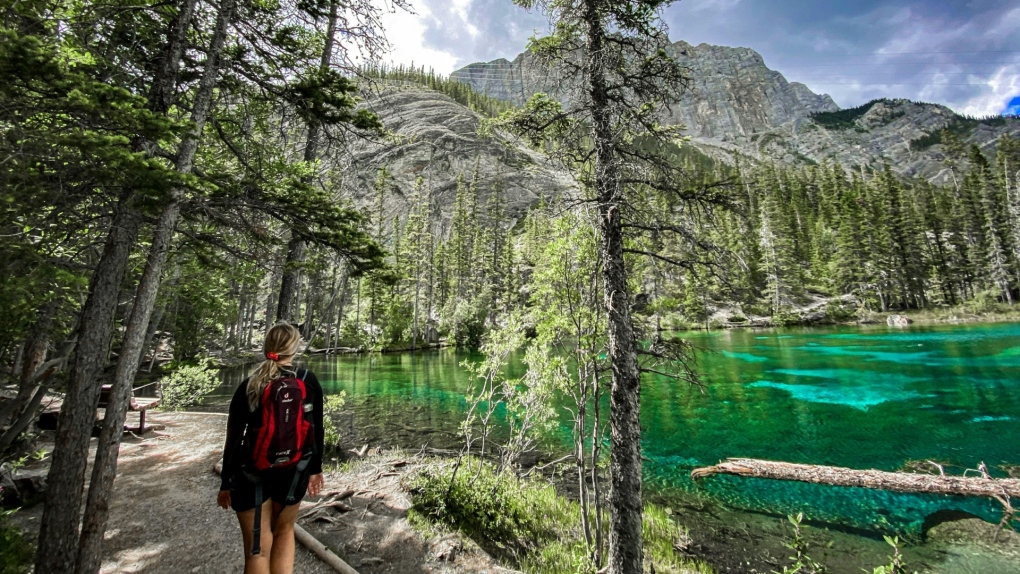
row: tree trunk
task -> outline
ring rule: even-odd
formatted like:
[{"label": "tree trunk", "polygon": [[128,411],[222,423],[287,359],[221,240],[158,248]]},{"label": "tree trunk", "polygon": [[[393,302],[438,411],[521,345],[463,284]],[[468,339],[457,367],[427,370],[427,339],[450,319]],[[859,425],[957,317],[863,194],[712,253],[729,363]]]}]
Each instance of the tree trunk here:
[{"label": "tree trunk", "polygon": [[[287,259],[283,272],[283,277],[277,314],[277,321],[295,321],[299,303],[296,297],[297,287],[302,274],[300,266],[304,261],[306,253],[306,241],[292,230],[293,235],[288,245]],[[337,0],[331,0],[330,5],[330,11],[325,40],[320,62],[320,71],[327,71],[331,63],[337,27],[339,4]],[[304,155],[304,162],[314,162],[318,156],[321,127],[317,121],[313,119],[309,122]]]},{"label": "tree trunk", "polygon": [[[132,206],[134,192],[125,188],[120,197],[103,253],[90,281],[90,290],[80,316],[74,358],[71,367],[67,393],[59,417],[39,537],[35,569],[36,574],[64,574],[75,571],[79,518],[84,479],[88,458],[88,444],[100,390],[98,378],[108,358],[117,299],[131,248],[137,236],[139,219]],[[168,27],[167,49],[162,58],[149,94],[148,108],[165,114],[171,108],[176,98],[176,85],[180,62],[186,46],[187,34],[197,0],[183,0],[178,13]],[[142,150],[151,147],[145,142],[137,142]]]},{"label": "tree trunk", "polygon": [[13,373],[19,377],[19,386],[17,396],[5,406],[0,413],[0,425],[8,425],[18,418],[32,399],[37,387],[35,379],[36,371],[46,360],[50,337],[50,332],[60,303],[60,299],[53,299],[44,305],[38,314],[38,319],[32,328],[32,332],[28,340],[24,343],[21,353],[20,373]]},{"label": "tree trunk", "polygon": [[[76,574],[94,574],[99,571],[101,548],[109,513],[109,505],[117,464],[120,443],[134,379],[144,348],[143,344],[162,279],[163,270],[179,217],[184,189],[173,189],[169,202],[161,213],[154,232],[147,263],[140,280],[130,317],[128,321],[99,441],[89,489],[78,554]],[[219,78],[220,58],[226,39],[234,7],[234,0],[221,0],[214,32],[208,50],[202,78],[193,106],[191,118],[193,129],[181,141],[175,167],[178,172],[189,175],[193,170],[195,156]]]},{"label": "tree trunk", "polygon": [[[137,368],[139,371],[144,361],[145,351],[152,348],[152,357],[154,360],[158,350],[159,342],[154,347],[152,343],[159,328],[166,308],[166,303],[163,303],[155,309],[149,322],[149,326],[146,333],[142,347],[142,352],[139,359],[139,364]],[[151,372],[151,365],[148,371]],[[152,365],[152,360],[149,364]]]},{"label": "tree trunk", "polygon": [[23,410],[16,413],[17,417],[12,424],[0,437],[0,453],[4,452],[22,432],[26,430],[36,418],[36,410],[40,404],[42,399],[48,391],[48,387],[45,381],[56,371],[57,367],[52,367],[45,372],[32,379],[33,392]]},{"label": "tree trunk", "polygon": [[281,284],[276,317],[276,322],[297,322],[299,307],[298,292],[302,274],[299,266],[304,262],[306,253],[306,242],[295,232],[288,244],[286,261],[283,270],[283,275]]},{"label": "tree trunk", "polygon": [[99,397],[102,370],[108,359],[113,329],[113,318],[128,258],[138,232],[139,219],[131,204],[134,193],[129,189],[122,192],[102,256],[92,276],[88,297],[82,311],[67,392],[58,419],[53,456],[47,479],[47,487],[36,558],[36,574],[64,574],[75,571],[75,561],[78,545],[78,530],[85,472],[88,459],[88,445]]},{"label": "tree trunk", "polygon": [[603,58],[606,32],[596,0],[585,0],[583,17],[586,27],[586,58],[587,94],[590,99],[595,163],[593,177],[598,203],[600,246],[608,325],[609,357],[612,373],[610,396],[611,472],[609,560],[610,572],[614,574],[638,574],[643,572],[642,517],[641,434],[639,412],[640,374],[637,361],[635,336],[631,322],[621,218],[622,188],[614,144],[614,136],[607,91],[605,62]]},{"label": "tree trunk", "polygon": [[997,479],[981,476],[966,477],[851,469],[847,468],[749,459],[732,458],[713,466],[694,469],[690,475],[696,480],[717,474],[722,474],[778,480],[785,480],[827,485],[876,489],[907,493],[928,493],[982,497],[1000,500],[1004,498],[1020,498],[1020,479]]}]

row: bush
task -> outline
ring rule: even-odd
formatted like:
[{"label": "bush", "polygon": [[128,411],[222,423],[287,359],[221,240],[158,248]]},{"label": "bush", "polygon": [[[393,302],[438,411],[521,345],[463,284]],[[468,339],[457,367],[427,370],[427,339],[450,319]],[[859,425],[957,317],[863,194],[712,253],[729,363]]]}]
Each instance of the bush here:
[{"label": "bush", "polygon": [[200,403],[203,397],[217,388],[220,384],[218,373],[204,364],[191,366],[180,366],[169,375],[161,379],[161,408],[168,410],[180,410]]},{"label": "bush", "polygon": [[326,451],[338,448],[341,438],[342,438],[336,425],[331,416],[337,414],[343,409],[346,401],[346,391],[341,391],[340,393],[324,397],[323,414],[324,440],[324,447]]},{"label": "bush", "polygon": [[[514,567],[533,574],[593,574],[596,570],[590,559],[580,524],[580,505],[557,494],[553,486],[536,480],[520,479],[511,473],[497,475],[491,465],[466,458],[451,485],[451,465],[429,467],[411,481],[411,491],[414,502],[409,518],[417,528],[438,525],[463,532],[495,556],[509,562]],[[711,573],[711,569],[701,563],[689,561],[677,553],[676,549],[685,547],[689,542],[686,530],[674,522],[665,510],[652,506],[646,506],[643,526],[646,560],[654,572],[674,574]],[[602,523],[608,528],[608,516]]]},{"label": "bush", "polygon": [[30,572],[34,553],[32,545],[26,540],[18,527],[7,524],[7,519],[16,511],[12,510],[0,510],[0,574],[25,574]]},{"label": "bush", "polygon": [[462,348],[475,349],[480,347],[482,338],[485,333],[485,323],[491,303],[491,295],[485,290],[477,296],[469,300],[458,300],[452,297],[447,305],[440,328],[449,334],[455,345]]},{"label": "bush", "polygon": [[1008,309],[1008,305],[1004,304],[1000,299],[1001,293],[996,290],[986,290],[976,293],[974,298],[964,304],[967,311],[976,314],[988,314],[1002,312]]},{"label": "bush", "polygon": [[832,301],[826,305],[825,314],[827,320],[834,323],[841,323],[850,321],[856,319],[858,314],[858,310],[856,304],[842,301]]}]

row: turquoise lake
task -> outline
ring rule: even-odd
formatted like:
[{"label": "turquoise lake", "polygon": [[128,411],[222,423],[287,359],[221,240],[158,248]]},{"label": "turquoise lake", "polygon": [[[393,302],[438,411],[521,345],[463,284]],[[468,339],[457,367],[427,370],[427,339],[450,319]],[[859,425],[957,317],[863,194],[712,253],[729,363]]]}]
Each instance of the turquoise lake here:
[{"label": "turquoise lake", "polygon": [[[664,377],[648,376],[643,380],[642,407],[644,469],[647,493],[660,497],[704,497],[736,509],[780,515],[801,511],[815,521],[872,532],[920,533],[925,518],[940,510],[961,510],[997,522],[1002,517],[999,503],[946,496],[925,496],[719,476],[694,484],[688,479],[691,468],[713,464],[728,457],[746,457],[857,468],[899,469],[908,461],[933,460],[948,464],[950,473],[976,468],[983,460],[994,475],[1007,476],[1001,466],[1020,464],[1020,324],[893,328],[884,327],[722,331],[682,333],[698,347],[703,390]],[[342,431],[374,445],[457,447],[456,431],[467,406],[465,391],[471,382],[461,362],[479,357],[450,350],[417,354],[323,357],[309,357],[307,363],[317,373],[327,393],[347,391],[349,412],[342,422]],[[559,428],[543,437],[542,450],[550,454],[569,448],[569,423],[564,415]]]}]

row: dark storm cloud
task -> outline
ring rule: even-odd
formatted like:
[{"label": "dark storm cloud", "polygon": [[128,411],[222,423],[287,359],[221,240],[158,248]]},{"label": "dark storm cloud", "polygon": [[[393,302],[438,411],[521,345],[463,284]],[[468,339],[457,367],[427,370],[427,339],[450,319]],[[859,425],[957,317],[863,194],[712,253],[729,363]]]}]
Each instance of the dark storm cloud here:
[{"label": "dark storm cloud", "polygon": [[[842,107],[854,106],[879,97],[899,97],[943,103],[965,114],[1003,113],[1012,99],[1020,95],[1020,5],[1014,0],[897,1],[887,0],[862,0],[855,2],[822,2],[807,0],[685,0],[670,7],[664,14],[673,38],[698,43],[749,47],[761,53],[770,67],[783,73],[790,81],[802,81],[818,93],[830,93]],[[511,59],[521,51],[534,29],[544,30],[548,24],[540,14],[528,13],[506,0],[420,0],[430,13],[424,34],[425,45],[457,56],[459,65],[503,57]]]}]

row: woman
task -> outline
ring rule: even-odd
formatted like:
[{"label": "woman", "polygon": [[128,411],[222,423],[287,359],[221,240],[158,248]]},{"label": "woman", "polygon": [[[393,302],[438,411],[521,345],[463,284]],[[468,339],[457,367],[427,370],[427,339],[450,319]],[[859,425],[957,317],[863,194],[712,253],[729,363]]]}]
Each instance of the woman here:
[{"label": "woman", "polygon": [[[277,324],[267,332],[264,347],[266,359],[236,390],[230,405],[223,459],[222,480],[217,502],[224,509],[231,508],[235,511],[242,531],[245,554],[244,574],[292,574],[294,558],[294,528],[301,500],[306,493],[317,497],[323,486],[321,463],[324,442],[323,423],[323,399],[321,387],[315,375],[306,369],[297,369],[291,365],[302,343],[299,331],[290,324]],[[262,399],[265,389],[279,377],[293,377],[303,381],[307,393],[303,409],[307,420],[313,425],[308,438],[314,447],[307,458],[307,467],[300,471],[301,465],[257,471],[253,466],[253,446],[262,422]],[[256,513],[256,499],[263,500],[260,512]],[[259,545],[254,544],[255,534],[260,530]],[[256,514],[260,515],[260,525],[255,524]]]}]

